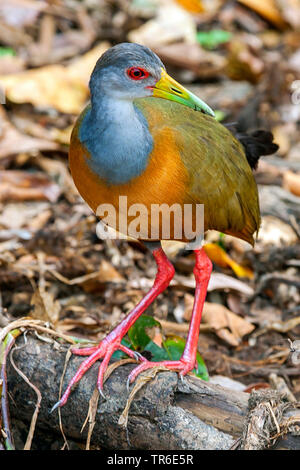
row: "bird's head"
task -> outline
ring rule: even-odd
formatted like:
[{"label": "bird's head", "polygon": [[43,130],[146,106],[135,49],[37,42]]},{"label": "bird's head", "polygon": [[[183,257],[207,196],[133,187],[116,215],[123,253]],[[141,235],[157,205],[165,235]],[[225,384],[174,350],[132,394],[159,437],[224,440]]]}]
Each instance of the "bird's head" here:
[{"label": "bird's head", "polygon": [[139,44],[131,43],[122,43],[111,48],[104,53],[97,62],[92,74],[90,81],[90,86],[92,97],[103,96],[104,93],[114,99],[133,100],[138,98],[153,97],[161,98],[177,102],[189,107],[197,111],[201,111],[214,117],[214,113],[208,105],[195,95],[189,91],[168,75],[163,64],[157,55],[148,48]]}]

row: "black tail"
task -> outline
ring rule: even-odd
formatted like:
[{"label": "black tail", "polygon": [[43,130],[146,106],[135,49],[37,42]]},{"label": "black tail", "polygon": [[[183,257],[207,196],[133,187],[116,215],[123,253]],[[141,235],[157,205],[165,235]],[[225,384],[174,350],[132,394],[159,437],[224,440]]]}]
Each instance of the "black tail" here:
[{"label": "black tail", "polygon": [[231,125],[225,125],[226,127],[228,126],[233,134],[242,144],[245,150],[245,153],[250,166],[252,169],[256,169],[260,156],[265,155],[273,154],[278,150],[279,146],[273,142],[273,135],[271,132],[263,130],[257,130],[253,132],[249,133],[242,132],[238,130]]},{"label": "black tail", "polygon": [[271,132],[263,130],[257,130],[249,134],[237,132],[235,136],[242,144],[244,147],[247,159],[252,169],[256,169],[260,156],[265,155],[273,154],[278,150],[279,146],[273,142],[273,135]]}]

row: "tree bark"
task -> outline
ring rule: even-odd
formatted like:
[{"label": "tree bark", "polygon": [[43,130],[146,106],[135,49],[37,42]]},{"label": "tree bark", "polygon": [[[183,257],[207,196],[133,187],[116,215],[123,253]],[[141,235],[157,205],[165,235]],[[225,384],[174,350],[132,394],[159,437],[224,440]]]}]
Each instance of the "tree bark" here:
[{"label": "tree bark", "polygon": [[[247,417],[249,394],[230,390],[217,385],[211,384],[192,376],[185,377],[183,383],[174,372],[159,372],[153,380],[146,383],[136,394],[131,404],[126,428],[117,423],[126,405],[129,393],[126,387],[126,381],[133,364],[126,364],[117,368],[105,383],[104,388],[106,399],[99,397],[93,432],[91,440],[92,446],[110,449],[150,449],[161,450],[230,449],[238,438],[242,436]],[[59,387],[65,361],[66,348],[63,346],[55,347],[28,334],[26,344],[14,351],[13,357],[17,366],[40,391],[42,398],[35,433],[40,430],[60,433],[59,421],[57,409],[50,415],[50,410],[59,397]],[[65,435],[69,438],[84,442],[88,435],[87,425],[83,432],[80,431],[88,412],[89,400],[93,393],[96,384],[98,368],[96,363],[85,375],[73,391],[66,405],[61,408],[62,423]],[[7,373],[11,415],[24,422],[29,422],[35,409],[36,395],[15,370],[9,361]],[[82,357],[72,356],[68,364],[62,390],[74,374],[82,361]],[[23,340],[19,338],[16,345],[23,345]]]}]

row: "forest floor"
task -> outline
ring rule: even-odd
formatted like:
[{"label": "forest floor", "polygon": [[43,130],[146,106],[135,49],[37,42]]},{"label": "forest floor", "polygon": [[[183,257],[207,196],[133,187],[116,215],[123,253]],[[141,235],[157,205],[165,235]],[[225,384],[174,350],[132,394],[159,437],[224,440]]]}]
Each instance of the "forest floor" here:
[{"label": "forest floor", "polygon": [[[155,264],[151,254],[137,243],[120,240],[101,241],[96,235],[97,219],[77,192],[68,169],[68,145],[72,126],[88,99],[88,78],[97,59],[110,45],[125,41],[147,44],[162,58],[170,74],[209,104],[223,123],[238,122],[246,129],[266,128],[272,131],[280,149],[275,155],[262,157],[255,175],[260,195],[262,225],[254,248],[240,240],[213,232],[206,235],[213,271],[200,331],[199,350],[213,382],[245,391],[262,388],[275,388],[280,376],[295,399],[300,400],[300,271],[300,12],[296,1],[276,1],[274,10],[269,0],[261,0],[261,11],[255,11],[250,1],[230,2],[120,1],[60,0],[54,1],[13,0],[0,6],[0,86],[5,92],[0,109],[0,326],[4,329],[20,318],[29,316],[47,323],[58,332],[97,341],[136,305],[149,288],[155,275]],[[176,269],[174,281],[147,312],[160,322],[161,328],[152,328],[151,340],[161,347],[168,335],[186,336],[192,307],[194,286],[193,273],[194,256],[178,242],[168,242],[166,250]],[[197,2],[199,10],[193,14],[182,6],[192,8]]]}]

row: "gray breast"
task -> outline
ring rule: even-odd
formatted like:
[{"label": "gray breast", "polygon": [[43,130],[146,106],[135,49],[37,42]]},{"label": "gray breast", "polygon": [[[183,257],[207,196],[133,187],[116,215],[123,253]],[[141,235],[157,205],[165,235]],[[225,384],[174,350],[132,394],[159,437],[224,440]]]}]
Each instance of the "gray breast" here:
[{"label": "gray breast", "polygon": [[149,131],[147,122],[141,111],[132,104],[126,111],[123,107],[128,105],[124,103],[112,110],[103,109],[100,117],[98,109],[97,116],[91,108],[85,116],[82,122],[79,134],[79,139],[88,152],[89,156],[87,163],[89,167],[109,184],[124,184],[141,175],[147,166],[149,157],[153,147],[153,142],[152,137]]}]

